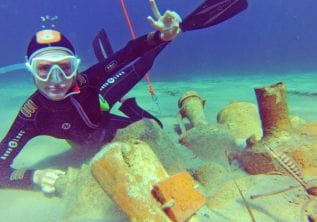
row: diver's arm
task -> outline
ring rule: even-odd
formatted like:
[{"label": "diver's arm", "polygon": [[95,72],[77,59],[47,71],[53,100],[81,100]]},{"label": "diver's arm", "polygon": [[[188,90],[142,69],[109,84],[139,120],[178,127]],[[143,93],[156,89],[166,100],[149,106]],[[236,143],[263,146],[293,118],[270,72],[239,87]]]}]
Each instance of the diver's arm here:
[{"label": "diver's arm", "polygon": [[165,42],[161,39],[159,31],[156,31],[129,41],[125,47],[116,52],[110,57],[103,61],[91,67],[82,73],[89,79],[90,84],[101,86],[106,80],[109,76],[117,72],[124,67],[133,61],[147,52]]},{"label": "diver's arm", "polygon": [[163,15],[161,15],[156,4],[154,0],[150,0],[150,2],[154,16],[157,19],[155,20],[150,16],[147,18],[149,22],[156,31],[140,37],[130,41],[128,43],[125,47],[115,53],[109,58],[102,62],[93,66],[86,71],[82,72],[90,79],[91,84],[99,86],[111,75],[117,72],[124,67],[139,57],[143,56],[147,52],[161,45],[174,39],[181,31],[180,26],[181,18],[176,12],[167,10]]},{"label": "diver's arm", "polygon": [[33,122],[27,119],[22,117],[23,114],[20,112],[18,116],[15,120],[5,138],[1,141],[0,146],[0,188],[19,188],[30,189],[34,186],[32,181],[33,171],[31,170],[16,170],[10,167],[17,155],[18,155],[24,146],[29,140],[37,135]]}]

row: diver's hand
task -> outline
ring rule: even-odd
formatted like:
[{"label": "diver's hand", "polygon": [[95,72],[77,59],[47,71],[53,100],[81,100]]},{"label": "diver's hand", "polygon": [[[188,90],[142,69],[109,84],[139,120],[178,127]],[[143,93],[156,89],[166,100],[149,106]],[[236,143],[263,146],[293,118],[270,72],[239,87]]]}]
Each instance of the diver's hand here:
[{"label": "diver's hand", "polygon": [[60,176],[65,174],[65,172],[60,170],[52,169],[46,169],[42,170],[35,170],[33,176],[33,182],[38,185],[39,185],[43,193],[51,193],[55,192],[55,186],[54,186],[56,181]]},{"label": "diver's hand", "polygon": [[161,31],[161,39],[165,41],[170,41],[174,39],[181,31],[179,24],[180,24],[182,20],[178,13],[174,11],[166,10],[163,16],[161,15],[157,6],[155,0],[149,0],[154,16],[157,20],[156,21],[150,16],[147,17],[147,19],[152,26],[157,30]]}]

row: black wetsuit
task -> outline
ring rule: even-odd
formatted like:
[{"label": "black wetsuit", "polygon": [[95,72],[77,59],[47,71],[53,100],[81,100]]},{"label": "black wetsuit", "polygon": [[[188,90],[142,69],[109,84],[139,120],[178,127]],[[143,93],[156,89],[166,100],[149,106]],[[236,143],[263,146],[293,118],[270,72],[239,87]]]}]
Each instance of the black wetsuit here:
[{"label": "black wetsuit", "polygon": [[[77,82],[81,93],[70,96],[61,101],[53,101],[46,98],[37,90],[23,105],[19,113],[7,134],[0,144],[0,188],[33,188],[32,178],[33,170],[15,170],[10,167],[14,159],[22,149],[27,142],[33,138],[40,135],[47,135],[57,138],[66,139],[77,144],[100,146],[106,142],[112,139],[117,129],[122,128],[140,119],[144,116],[152,118],[136,105],[134,100],[130,99],[124,103],[119,109],[129,117],[114,115],[108,112],[104,112],[100,110],[99,97],[100,93],[111,107],[125,95],[144,75],[151,67],[156,56],[163,49],[167,43],[161,40],[158,32],[145,35],[131,41],[122,49],[115,53],[104,61],[93,66],[78,75]],[[136,60],[132,65],[124,69],[127,65]]]}]

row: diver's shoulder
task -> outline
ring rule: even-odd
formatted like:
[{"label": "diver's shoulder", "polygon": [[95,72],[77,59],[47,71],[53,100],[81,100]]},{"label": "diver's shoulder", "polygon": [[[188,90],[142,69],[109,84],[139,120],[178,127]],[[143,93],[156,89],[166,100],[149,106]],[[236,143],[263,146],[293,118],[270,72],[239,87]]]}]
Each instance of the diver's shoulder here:
[{"label": "diver's shoulder", "polygon": [[76,79],[79,86],[80,87],[82,87],[89,84],[89,80],[86,69],[85,71],[80,73],[77,75],[77,79]]}]

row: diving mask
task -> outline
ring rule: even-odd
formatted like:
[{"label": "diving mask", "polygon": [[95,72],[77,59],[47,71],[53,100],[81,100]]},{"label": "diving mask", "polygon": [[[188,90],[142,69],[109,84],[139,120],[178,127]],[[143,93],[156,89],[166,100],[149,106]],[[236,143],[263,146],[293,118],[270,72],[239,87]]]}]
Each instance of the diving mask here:
[{"label": "diving mask", "polygon": [[52,75],[62,74],[65,79],[72,79],[77,73],[80,62],[80,59],[75,56],[67,54],[65,52],[51,51],[46,53],[35,56],[26,63],[26,65],[29,70],[35,78],[41,81],[47,82]]}]

